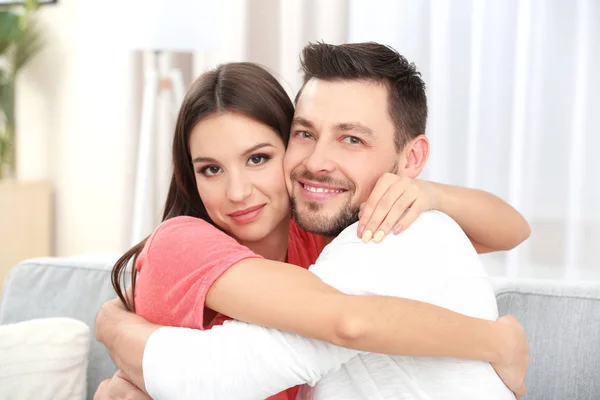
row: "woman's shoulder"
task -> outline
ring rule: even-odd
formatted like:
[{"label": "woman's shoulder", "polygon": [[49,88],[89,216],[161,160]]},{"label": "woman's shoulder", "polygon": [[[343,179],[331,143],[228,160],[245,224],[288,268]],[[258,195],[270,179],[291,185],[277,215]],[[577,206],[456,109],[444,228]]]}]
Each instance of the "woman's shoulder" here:
[{"label": "woman's shoulder", "polygon": [[138,261],[138,271],[144,266],[153,265],[155,267],[166,265],[189,265],[196,269],[203,267],[209,268],[231,258],[240,257],[244,258],[256,257],[248,248],[240,244],[236,240],[208,222],[198,218],[186,216],[178,216],[165,221],[158,226],[148,239]]},{"label": "woman's shoulder", "polygon": [[173,228],[184,227],[189,227],[197,229],[210,229],[219,230],[208,222],[200,218],[189,216],[178,216],[176,217],[170,218],[162,222],[155,230],[155,232],[160,230]]},{"label": "woman's shoulder", "polygon": [[145,247],[149,250],[159,248],[169,248],[173,246],[180,247],[192,244],[196,246],[204,244],[209,246],[211,243],[218,242],[224,244],[230,242],[237,243],[234,239],[210,223],[202,219],[189,216],[178,216],[164,221],[158,226],[150,236]]}]

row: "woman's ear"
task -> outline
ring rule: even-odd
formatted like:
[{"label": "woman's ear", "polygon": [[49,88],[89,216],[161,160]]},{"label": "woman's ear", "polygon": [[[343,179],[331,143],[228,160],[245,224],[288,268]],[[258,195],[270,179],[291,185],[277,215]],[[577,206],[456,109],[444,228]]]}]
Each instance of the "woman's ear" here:
[{"label": "woman's ear", "polygon": [[423,133],[407,143],[402,153],[403,154],[402,158],[404,174],[413,179],[417,177],[422,171],[429,156],[430,147],[428,139]]}]

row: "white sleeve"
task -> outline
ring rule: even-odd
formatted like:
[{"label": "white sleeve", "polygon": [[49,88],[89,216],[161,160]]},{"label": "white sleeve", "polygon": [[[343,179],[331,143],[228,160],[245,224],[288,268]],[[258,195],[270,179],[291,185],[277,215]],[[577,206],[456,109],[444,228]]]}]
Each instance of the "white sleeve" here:
[{"label": "white sleeve", "polygon": [[313,385],[327,373],[339,368],[360,352],[335,346],[329,343],[307,338],[294,334],[236,321],[228,321],[205,332],[185,328],[163,327],[153,333],[146,344],[143,359],[143,374],[147,392],[154,400],[171,399],[181,400],[192,399],[263,399],[294,386],[307,383]]}]

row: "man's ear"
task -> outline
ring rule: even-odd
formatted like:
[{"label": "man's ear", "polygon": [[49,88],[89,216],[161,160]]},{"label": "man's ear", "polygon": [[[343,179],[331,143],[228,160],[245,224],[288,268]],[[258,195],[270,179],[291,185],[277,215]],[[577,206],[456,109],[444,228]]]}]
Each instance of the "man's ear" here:
[{"label": "man's ear", "polygon": [[429,156],[430,147],[428,139],[423,133],[407,143],[402,153],[403,154],[402,158],[404,174],[413,179],[417,177],[422,171]]}]

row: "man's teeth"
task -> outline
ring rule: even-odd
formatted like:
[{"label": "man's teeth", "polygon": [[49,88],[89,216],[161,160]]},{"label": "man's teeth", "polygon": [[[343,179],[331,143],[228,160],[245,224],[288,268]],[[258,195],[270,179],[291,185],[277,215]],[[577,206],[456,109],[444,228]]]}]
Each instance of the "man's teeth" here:
[{"label": "man's teeth", "polygon": [[308,186],[305,185],[304,188],[308,191],[316,193],[342,193],[343,191],[344,190],[336,189],[330,189],[319,187],[319,188]]}]

